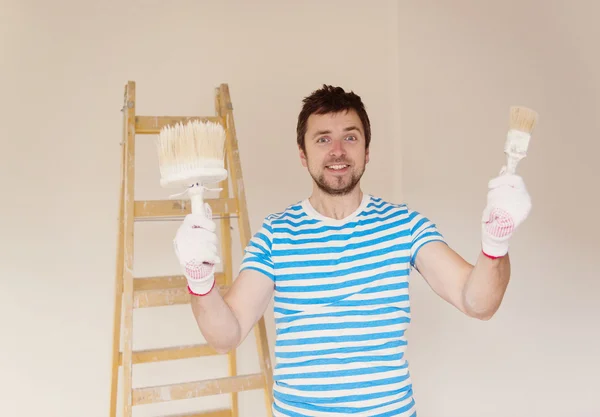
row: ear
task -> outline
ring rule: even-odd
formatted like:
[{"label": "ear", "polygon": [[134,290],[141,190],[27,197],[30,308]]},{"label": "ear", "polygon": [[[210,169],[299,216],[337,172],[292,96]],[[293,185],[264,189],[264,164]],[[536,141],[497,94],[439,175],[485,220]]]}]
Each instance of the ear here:
[{"label": "ear", "polygon": [[307,167],[308,164],[305,152],[299,147],[298,147],[300,159],[303,167]]}]

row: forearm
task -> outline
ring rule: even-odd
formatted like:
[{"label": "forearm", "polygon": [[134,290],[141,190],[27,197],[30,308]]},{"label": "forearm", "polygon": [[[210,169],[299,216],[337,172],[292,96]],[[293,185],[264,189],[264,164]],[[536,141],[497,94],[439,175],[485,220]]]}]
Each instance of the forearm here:
[{"label": "forearm", "polygon": [[508,254],[498,259],[492,259],[480,253],[479,257],[476,262],[464,286],[462,295],[464,307],[467,313],[472,316],[484,320],[491,318],[499,308],[505,293],[510,277],[510,260]]},{"label": "forearm", "polygon": [[191,295],[191,303],[193,314],[201,332],[210,346],[220,353],[225,353],[237,347],[239,343],[241,334],[240,327],[238,320],[229,306],[216,288],[209,293],[203,296],[199,296]]}]

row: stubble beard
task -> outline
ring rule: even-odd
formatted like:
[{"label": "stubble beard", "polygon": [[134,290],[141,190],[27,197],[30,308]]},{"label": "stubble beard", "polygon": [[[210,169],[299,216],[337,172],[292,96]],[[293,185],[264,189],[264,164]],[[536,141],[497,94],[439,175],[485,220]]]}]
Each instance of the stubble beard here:
[{"label": "stubble beard", "polygon": [[352,192],[359,183],[364,172],[364,166],[359,172],[353,170],[351,173],[350,180],[345,186],[342,186],[344,179],[343,177],[335,177],[333,181],[337,184],[329,185],[325,178],[325,173],[323,172],[319,175],[315,174],[309,168],[309,173],[320,190],[329,195],[334,196],[343,196]]}]

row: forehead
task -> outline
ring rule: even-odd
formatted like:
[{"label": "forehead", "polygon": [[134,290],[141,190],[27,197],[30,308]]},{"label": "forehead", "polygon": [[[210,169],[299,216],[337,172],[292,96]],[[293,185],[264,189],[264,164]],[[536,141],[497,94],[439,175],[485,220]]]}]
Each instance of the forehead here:
[{"label": "forehead", "polygon": [[325,130],[336,131],[341,131],[350,126],[354,126],[358,128],[363,132],[363,127],[360,118],[357,113],[357,112],[351,109],[351,110],[334,113],[318,114],[311,114],[307,120],[307,135],[312,132]]}]

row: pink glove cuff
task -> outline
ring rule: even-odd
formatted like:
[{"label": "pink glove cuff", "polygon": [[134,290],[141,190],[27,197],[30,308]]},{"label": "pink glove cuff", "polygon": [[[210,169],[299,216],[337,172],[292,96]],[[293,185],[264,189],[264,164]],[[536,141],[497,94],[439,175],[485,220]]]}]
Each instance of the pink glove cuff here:
[{"label": "pink glove cuff", "polygon": [[493,260],[498,259],[499,259],[505,256],[505,255],[494,256],[487,253],[482,249],[482,251],[483,255]]},{"label": "pink glove cuff", "polygon": [[191,289],[190,285],[187,286],[188,292],[190,294],[194,296],[204,296],[210,293],[214,288],[216,284],[216,281],[213,280],[211,287],[205,292],[196,292]]},{"label": "pink glove cuff", "polygon": [[503,240],[497,240],[490,237],[485,231],[485,225],[484,227],[484,231],[482,234],[482,238],[481,247],[482,251],[487,257],[492,258],[498,258],[503,257],[507,253],[509,248],[509,244],[507,239]]}]

